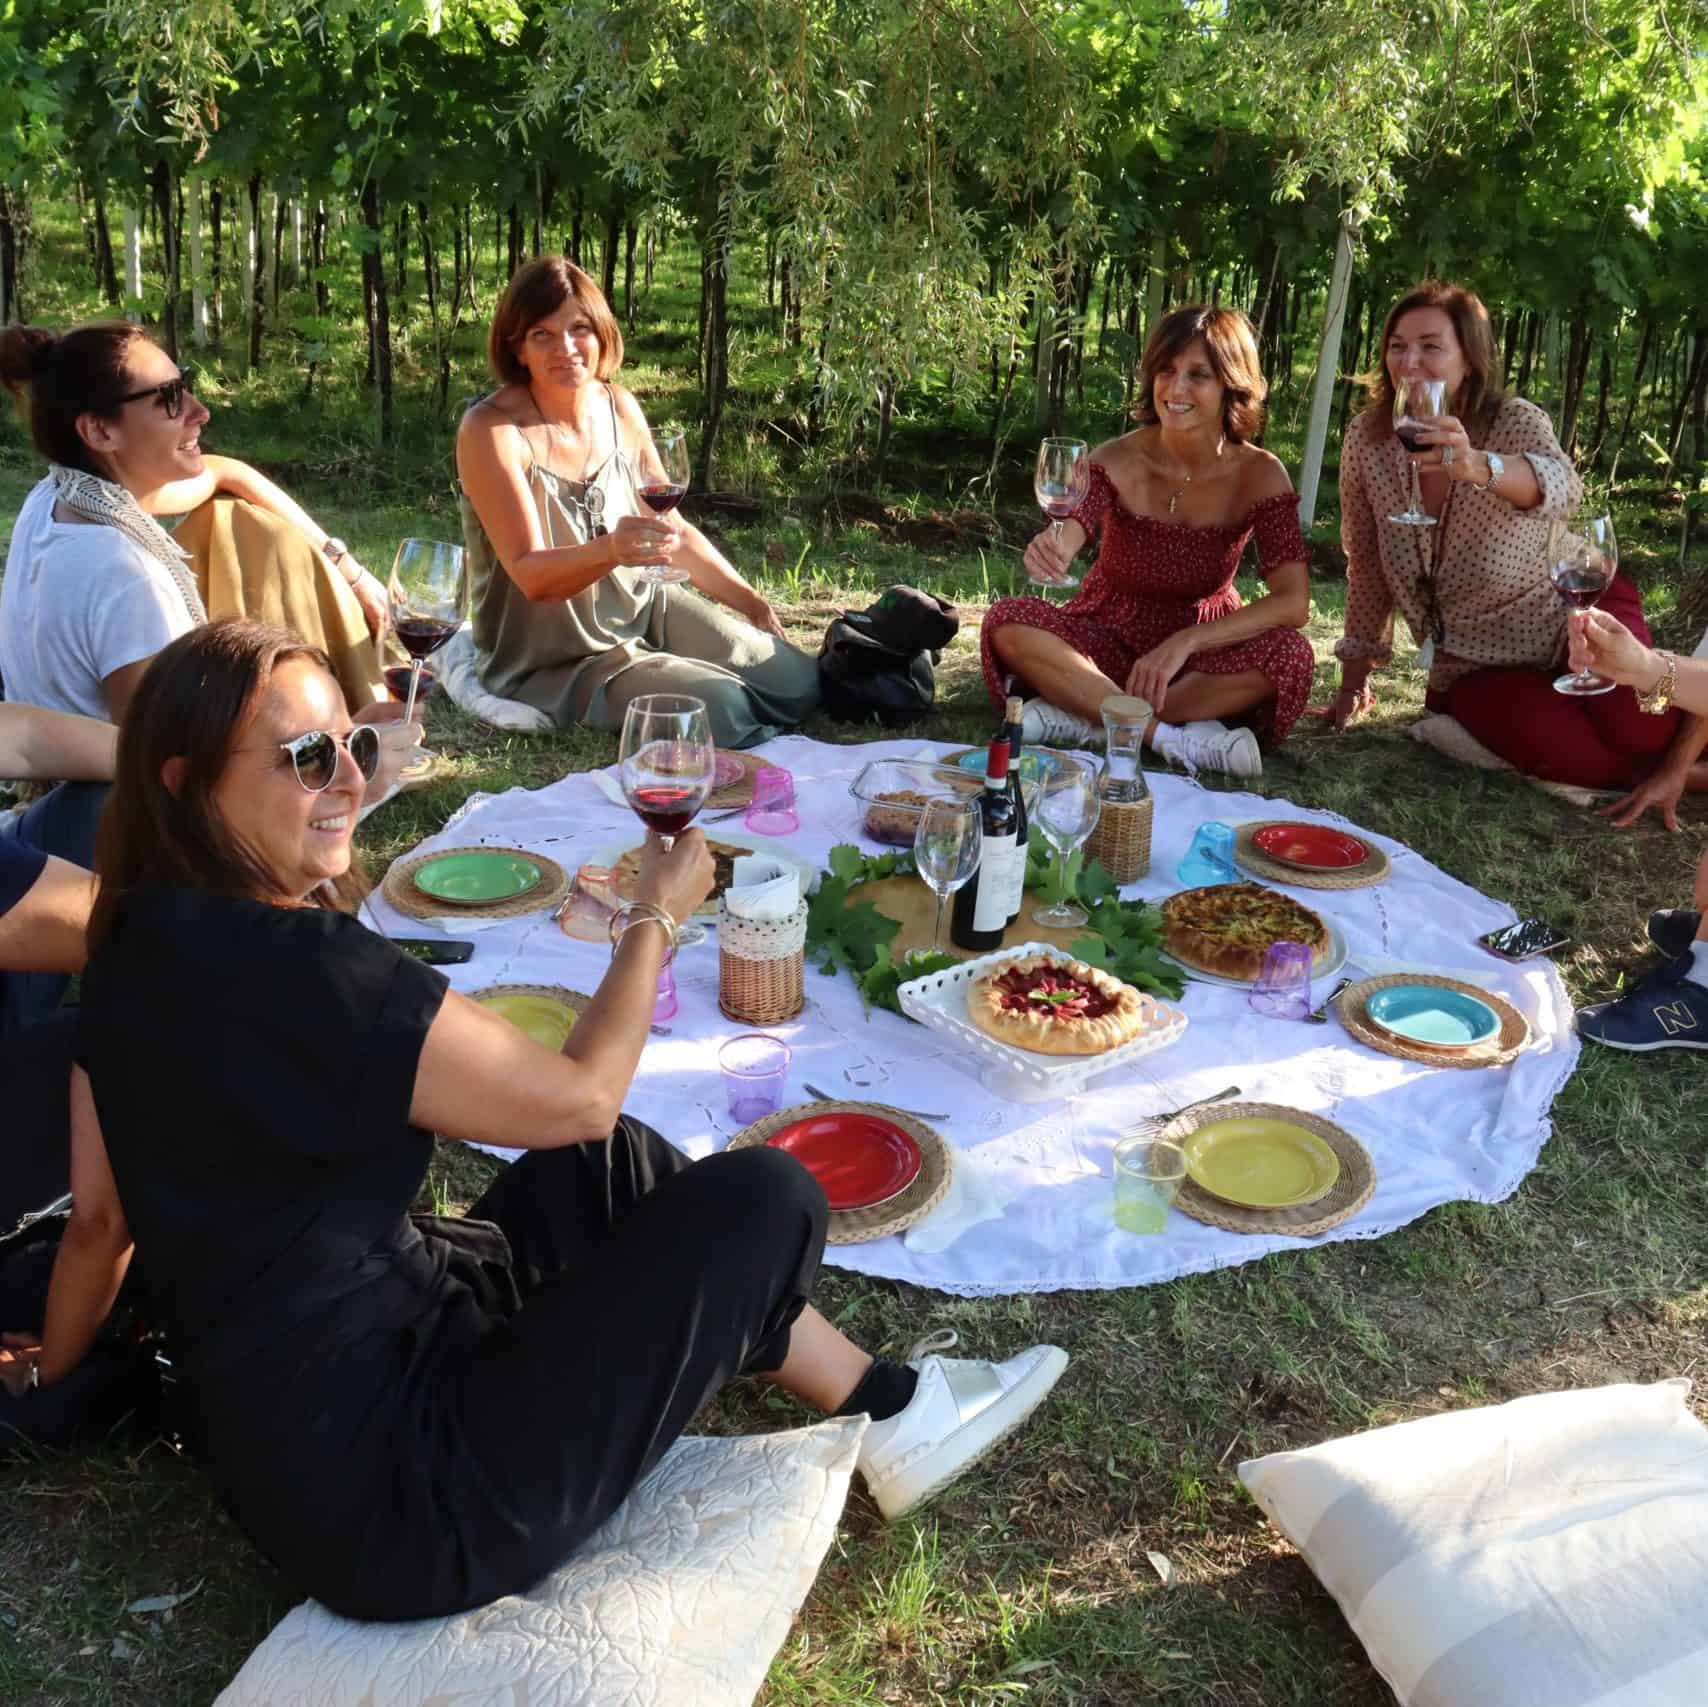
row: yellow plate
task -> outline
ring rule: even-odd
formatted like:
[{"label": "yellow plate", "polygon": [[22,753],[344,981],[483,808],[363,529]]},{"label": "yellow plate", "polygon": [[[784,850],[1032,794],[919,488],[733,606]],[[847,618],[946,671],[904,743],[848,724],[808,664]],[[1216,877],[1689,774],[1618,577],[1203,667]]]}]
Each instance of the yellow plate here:
[{"label": "yellow plate", "polygon": [[1226,1202],[1249,1208],[1281,1208],[1311,1203],[1326,1195],[1337,1181],[1341,1165],[1331,1146],[1305,1128],[1275,1118],[1247,1117],[1212,1122],[1198,1129],[1185,1142],[1188,1175],[1204,1190]]},{"label": "yellow plate", "polygon": [[500,994],[475,998],[484,1006],[497,1013],[534,1040],[554,1050],[560,1050],[578,1016],[574,1009],[552,998],[528,994]]}]

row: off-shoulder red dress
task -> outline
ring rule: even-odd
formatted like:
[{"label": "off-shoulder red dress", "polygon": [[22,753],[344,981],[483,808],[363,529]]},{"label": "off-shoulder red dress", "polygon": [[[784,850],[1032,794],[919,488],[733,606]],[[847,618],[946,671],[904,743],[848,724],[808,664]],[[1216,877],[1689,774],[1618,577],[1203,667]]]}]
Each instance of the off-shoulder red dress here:
[{"label": "off-shoulder red dress", "polygon": [[[981,659],[988,692],[1000,705],[1005,671],[992,646],[993,630],[1005,624],[1036,626],[1058,635],[1085,655],[1110,679],[1123,685],[1133,661],[1181,629],[1215,620],[1242,607],[1233,579],[1247,541],[1255,537],[1261,573],[1308,558],[1293,493],[1278,494],[1254,504],[1242,522],[1221,526],[1194,526],[1134,515],[1123,505],[1102,464],[1092,462],[1089,493],[1073,516],[1098,544],[1096,560],[1073,599],[1061,605],[1031,595],[1000,599],[988,610],[981,631]],[[1316,664],[1310,644],[1297,629],[1275,628],[1234,644],[1199,651],[1185,669],[1214,674],[1236,674],[1258,668],[1274,683],[1274,695],[1228,722],[1250,726],[1267,745],[1282,740],[1305,707]]]}]

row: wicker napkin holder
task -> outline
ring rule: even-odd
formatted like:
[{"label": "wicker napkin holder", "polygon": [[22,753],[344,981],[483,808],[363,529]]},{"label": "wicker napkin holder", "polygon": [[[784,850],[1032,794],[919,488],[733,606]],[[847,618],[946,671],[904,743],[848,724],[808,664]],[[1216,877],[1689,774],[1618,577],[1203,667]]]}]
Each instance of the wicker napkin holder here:
[{"label": "wicker napkin holder", "polygon": [[1086,845],[1087,856],[1097,860],[1118,884],[1127,884],[1146,876],[1150,865],[1154,797],[1148,797],[1135,802],[1102,801],[1097,824]]},{"label": "wicker napkin holder", "polygon": [[717,926],[719,966],[719,1007],[730,1018],[753,1025],[772,1025],[794,1017],[804,1006],[804,947],[809,909],[804,898],[791,916],[780,920],[757,921],[731,914],[725,901],[720,899]]}]

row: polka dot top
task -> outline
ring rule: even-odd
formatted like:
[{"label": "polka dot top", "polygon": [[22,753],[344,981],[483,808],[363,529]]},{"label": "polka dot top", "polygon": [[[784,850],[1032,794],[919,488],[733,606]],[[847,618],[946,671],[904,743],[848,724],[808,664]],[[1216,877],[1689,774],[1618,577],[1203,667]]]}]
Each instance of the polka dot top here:
[{"label": "polka dot top", "polygon": [[1553,666],[1565,651],[1565,607],[1548,580],[1546,558],[1550,521],[1571,514],[1582,498],[1582,481],[1566,457],[1543,410],[1520,398],[1507,399],[1483,437],[1472,432],[1472,445],[1530,461],[1542,492],[1538,505],[1523,513],[1492,492],[1478,493],[1465,481],[1450,485],[1445,508],[1436,528],[1391,524],[1385,518],[1408,507],[1410,487],[1406,458],[1386,422],[1369,412],[1350,425],[1341,450],[1340,482],[1342,543],[1347,557],[1348,594],[1344,636],[1336,645],[1336,657],[1385,663],[1391,657],[1395,613],[1402,614],[1419,645],[1430,634],[1429,581],[1431,574],[1445,635],[1432,664],[1428,686],[1437,692],[1481,666]]},{"label": "polka dot top", "polygon": [[1139,598],[1152,607],[1173,605],[1180,610],[1184,623],[1211,620],[1238,606],[1237,594],[1228,599],[1247,539],[1255,539],[1261,572],[1267,575],[1284,563],[1305,561],[1308,553],[1298,520],[1297,495],[1288,491],[1257,501],[1241,522],[1203,527],[1134,514],[1125,506],[1102,464],[1092,461],[1088,494],[1072,515],[1090,537],[1099,538],[1097,558],[1070,608],[1088,616],[1108,606],[1123,606]]}]

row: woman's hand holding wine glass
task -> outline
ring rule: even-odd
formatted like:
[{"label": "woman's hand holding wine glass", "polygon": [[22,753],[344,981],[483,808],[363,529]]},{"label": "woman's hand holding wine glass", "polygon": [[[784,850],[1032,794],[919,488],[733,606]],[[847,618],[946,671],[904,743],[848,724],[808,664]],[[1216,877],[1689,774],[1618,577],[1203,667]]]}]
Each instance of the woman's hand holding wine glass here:
[{"label": "woman's hand holding wine glass", "polygon": [[[701,810],[716,778],[716,756],[705,702],[691,696],[659,694],[638,697],[626,707],[620,741],[619,778],[626,801],[668,852],[677,836]],[[706,940],[702,927],[684,925],[678,936],[679,945],[689,945]]]},{"label": "woman's hand holding wine glass", "polygon": [[1437,520],[1424,510],[1415,456],[1429,449],[1425,436],[1447,410],[1446,383],[1442,380],[1407,374],[1396,382],[1392,410],[1394,432],[1405,452],[1410,485],[1408,510],[1387,516],[1388,521],[1399,525],[1433,527]]},{"label": "woman's hand holding wine glass", "polygon": [[1078,586],[1079,578],[1070,572],[1071,557],[1062,546],[1062,525],[1085,499],[1089,490],[1090,464],[1089,446],[1083,440],[1053,437],[1042,440],[1036,461],[1034,487],[1036,499],[1050,521],[1047,550],[1042,548],[1047,535],[1039,535],[1028,548],[1024,561],[1030,578],[1038,585],[1067,587]]},{"label": "woman's hand holding wine glass", "polygon": [[447,543],[406,538],[398,547],[387,592],[393,635],[412,661],[404,721],[413,721],[423,661],[446,645],[469,615],[469,588],[463,547]]},{"label": "woman's hand holding wine glass", "polygon": [[[1574,610],[1589,610],[1606,590],[1618,572],[1618,548],[1611,516],[1601,515],[1572,525],[1556,520],[1550,527],[1549,578],[1562,599]],[[1596,676],[1587,668],[1559,677],[1552,683],[1557,692],[1583,698],[1609,692],[1617,684]]]},{"label": "woman's hand holding wine glass", "polygon": [[[666,517],[675,509],[687,492],[690,474],[686,431],[674,425],[664,425],[654,433],[640,472],[637,495],[656,516]],[[674,564],[669,554],[650,556],[638,565],[638,579],[646,582],[667,584],[689,580],[689,571]],[[678,532],[673,526],[670,530],[672,548]],[[620,542],[622,531],[620,523],[616,531]]]}]

